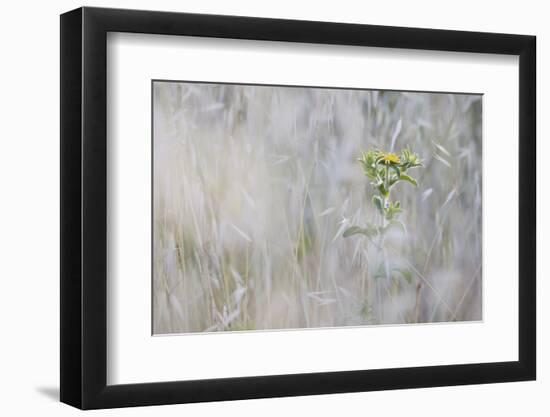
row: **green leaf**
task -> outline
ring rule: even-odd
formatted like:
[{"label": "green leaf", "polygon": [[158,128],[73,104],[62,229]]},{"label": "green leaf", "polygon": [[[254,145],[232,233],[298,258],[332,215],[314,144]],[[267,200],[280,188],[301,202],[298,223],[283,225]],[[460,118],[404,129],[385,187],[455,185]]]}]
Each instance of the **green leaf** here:
[{"label": "green leaf", "polygon": [[356,226],[352,226],[347,229],[344,232],[342,236],[345,238],[353,235],[362,233],[363,229],[360,227]]},{"label": "green leaf", "polygon": [[372,201],[375,206],[380,212],[382,214],[384,214],[384,210],[382,198],[380,196],[376,195],[374,197],[373,195]]},{"label": "green leaf", "polygon": [[397,214],[402,212],[402,209],[396,208],[388,208],[386,211],[386,219],[390,221],[393,221],[393,217]]},{"label": "green leaf", "polygon": [[400,178],[401,174],[400,168],[396,165],[390,165],[390,169],[391,167],[395,172],[397,176],[397,178]]},{"label": "green leaf", "polygon": [[385,217],[386,219],[391,221],[394,217],[397,214],[401,213],[403,211],[401,208],[400,203],[401,202],[397,201],[393,203],[390,203],[386,209],[385,210]]},{"label": "green leaf", "polygon": [[383,181],[378,184],[378,189],[381,194],[386,198],[389,196],[389,192],[386,188]]},{"label": "green leaf", "polygon": [[345,237],[354,236],[352,235],[360,234],[364,235],[368,237],[371,237],[377,234],[377,229],[371,226],[367,226],[366,228],[362,228],[358,226],[352,226],[347,229],[344,232],[342,236]]},{"label": "green leaf", "polygon": [[416,186],[418,185],[417,180],[405,174],[401,174],[400,176],[400,180],[403,180],[408,182]]}]

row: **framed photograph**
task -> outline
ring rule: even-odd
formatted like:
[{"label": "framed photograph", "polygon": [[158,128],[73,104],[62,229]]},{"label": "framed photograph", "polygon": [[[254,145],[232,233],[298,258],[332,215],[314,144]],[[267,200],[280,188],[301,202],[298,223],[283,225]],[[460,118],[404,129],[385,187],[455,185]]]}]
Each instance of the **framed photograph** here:
[{"label": "framed photograph", "polygon": [[536,244],[535,37],[531,36],[228,16],[91,8],[84,7],[61,15],[61,401],[85,409],[534,380],[536,375]]}]

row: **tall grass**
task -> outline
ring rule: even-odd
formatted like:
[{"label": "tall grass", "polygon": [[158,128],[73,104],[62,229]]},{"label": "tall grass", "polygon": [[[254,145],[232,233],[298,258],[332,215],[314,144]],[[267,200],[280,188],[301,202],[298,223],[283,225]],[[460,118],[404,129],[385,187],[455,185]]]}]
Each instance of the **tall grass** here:
[{"label": "tall grass", "polygon": [[[154,82],[153,303],[153,329],[155,334],[195,332],[326,327],[356,325],[481,320],[481,150],[481,96],[448,94],[164,82]],[[371,201],[373,191],[356,160],[363,150],[376,148],[398,152],[408,146],[421,156],[425,167],[418,171],[419,187],[396,185],[396,192],[406,210],[400,218],[407,230],[394,229],[387,234],[384,251],[373,250],[367,239],[356,236],[342,239],[342,232],[351,225],[361,225],[375,220],[376,213]],[[398,270],[407,271],[405,280]]]}]

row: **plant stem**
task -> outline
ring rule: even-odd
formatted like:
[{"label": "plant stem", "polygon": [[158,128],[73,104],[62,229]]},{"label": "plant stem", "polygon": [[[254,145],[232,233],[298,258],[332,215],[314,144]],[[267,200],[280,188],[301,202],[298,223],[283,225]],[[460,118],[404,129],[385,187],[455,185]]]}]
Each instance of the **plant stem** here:
[{"label": "plant stem", "polygon": [[386,164],[385,169],[385,187],[388,193],[389,193],[389,168]]},{"label": "plant stem", "polygon": [[[384,213],[386,209],[390,199],[389,178],[389,168],[386,164],[385,169],[385,189],[387,194],[387,198],[385,194],[383,197],[383,205]],[[386,225],[386,219],[384,214],[382,217],[382,226],[385,227]]]}]

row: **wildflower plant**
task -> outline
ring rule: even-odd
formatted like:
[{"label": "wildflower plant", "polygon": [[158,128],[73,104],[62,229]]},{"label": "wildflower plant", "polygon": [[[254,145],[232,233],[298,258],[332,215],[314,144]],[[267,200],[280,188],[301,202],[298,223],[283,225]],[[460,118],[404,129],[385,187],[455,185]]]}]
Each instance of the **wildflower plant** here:
[{"label": "wildflower plant", "polygon": [[[346,229],[343,234],[344,238],[356,235],[363,235],[367,237],[369,242],[373,243],[379,252],[379,258],[380,262],[373,272],[373,278],[385,278],[388,285],[392,282],[397,283],[400,276],[410,285],[413,280],[413,273],[410,269],[401,267],[395,264],[387,255],[384,243],[386,231],[392,226],[397,225],[406,231],[404,224],[397,218],[403,211],[400,201],[392,199],[392,189],[400,182],[405,182],[418,187],[418,181],[408,174],[410,169],[424,166],[417,154],[405,148],[400,155],[378,150],[371,150],[363,153],[358,160],[366,177],[370,180],[371,185],[375,191],[372,202],[379,215],[379,225],[368,224],[364,227],[354,225]],[[418,322],[419,312],[418,307],[421,284],[418,282],[416,301],[414,309],[414,317],[411,321]],[[367,312],[369,304],[366,300]]]},{"label": "wildflower plant", "polygon": [[400,201],[396,200],[392,200],[391,195],[392,188],[400,182],[404,182],[417,186],[418,184],[417,180],[408,174],[408,170],[418,167],[423,167],[422,162],[417,154],[405,148],[400,155],[378,150],[371,150],[363,153],[358,160],[362,167],[365,176],[371,180],[371,184],[376,193],[372,198],[372,203],[380,215],[382,220],[380,226],[367,225],[366,227],[352,226],[344,231],[343,237],[347,237],[358,234],[362,234],[370,238],[374,237],[377,235],[383,235],[386,230],[393,225],[398,225],[404,229],[406,228],[397,218],[399,214],[403,211]]}]

